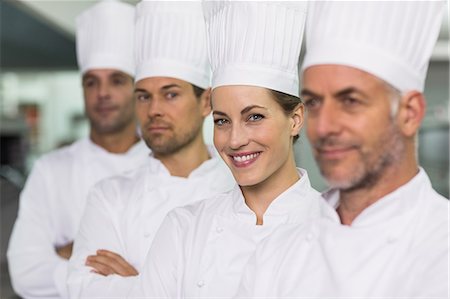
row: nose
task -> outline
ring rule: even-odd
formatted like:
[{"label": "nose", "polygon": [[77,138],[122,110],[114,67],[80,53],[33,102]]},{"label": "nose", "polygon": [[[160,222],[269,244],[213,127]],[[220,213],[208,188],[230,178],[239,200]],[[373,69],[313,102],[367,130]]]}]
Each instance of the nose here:
[{"label": "nose", "polygon": [[341,129],[340,122],[339,107],[332,102],[324,100],[320,108],[316,111],[308,113],[308,131],[310,135],[313,134],[320,138],[338,134]]},{"label": "nose", "polygon": [[234,150],[240,149],[242,147],[248,144],[249,142],[249,135],[245,127],[240,125],[233,125],[231,129],[230,140],[230,148]]},{"label": "nose", "polygon": [[162,116],[163,114],[162,100],[157,97],[153,97],[149,102],[147,108],[147,113],[149,118],[153,118],[158,116]]},{"label": "nose", "polygon": [[100,100],[105,100],[110,98],[110,88],[109,84],[104,82],[100,82],[100,83],[98,86],[98,95]]}]

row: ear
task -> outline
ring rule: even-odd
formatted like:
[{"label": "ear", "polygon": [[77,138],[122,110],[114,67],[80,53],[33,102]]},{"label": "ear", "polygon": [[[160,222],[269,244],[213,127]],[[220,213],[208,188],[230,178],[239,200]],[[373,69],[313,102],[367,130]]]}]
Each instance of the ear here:
[{"label": "ear", "polygon": [[402,97],[400,105],[400,110],[398,116],[399,126],[404,135],[410,137],[414,137],[418,131],[420,127],[422,121],[425,116],[426,106],[426,102],[424,96],[421,92],[415,91],[406,92]]},{"label": "ear", "polygon": [[291,136],[295,136],[299,134],[304,122],[304,105],[301,103],[299,103],[293,112],[291,116],[292,123],[291,132]]},{"label": "ear", "polygon": [[203,117],[204,117],[208,116],[211,112],[212,109],[211,104],[211,88],[207,88],[202,94],[200,98],[201,107],[202,109],[202,113]]}]

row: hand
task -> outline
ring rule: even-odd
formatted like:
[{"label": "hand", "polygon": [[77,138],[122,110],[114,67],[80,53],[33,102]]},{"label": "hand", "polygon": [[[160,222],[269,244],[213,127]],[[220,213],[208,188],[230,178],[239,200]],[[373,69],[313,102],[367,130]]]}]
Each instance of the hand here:
[{"label": "hand", "polygon": [[61,257],[65,259],[69,260],[72,254],[73,242],[70,243],[61,247],[57,247],[56,249],[56,253]]},{"label": "hand", "polygon": [[124,259],[119,255],[113,252],[106,250],[97,250],[97,254],[95,255],[88,256],[86,260],[86,265],[92,267],[94,272],[101,275],[106,276],[113,274],[117,274],[124,277],[129,276],[135,276],[139,274],[136,269],[132,266]]}]

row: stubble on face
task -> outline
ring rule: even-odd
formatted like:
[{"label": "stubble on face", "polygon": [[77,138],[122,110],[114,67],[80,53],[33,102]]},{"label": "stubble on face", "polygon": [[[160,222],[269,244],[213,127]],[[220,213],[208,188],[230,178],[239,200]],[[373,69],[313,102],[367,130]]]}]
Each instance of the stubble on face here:
[{"label": "stubble on face", "polygon": [[[330,162],[321,160],[320,155],[316,156],[322,174],[326,179],[330,187],[339,189],[345,192],[351,192],[356,190],[367,189],[377,185],[389,168],[397,164],[404,152],[405,146],[402,141],[402,137],[396,124],[392,116],[389,122],[389,126],[385,129],[375,145],[369,148],[365,148],[357,142],[344,142],[346,146],[350,145],[355,147],[358,157],[357,163],[354,163],[354,168],[346,170],[347,176],[343,177],[334,177],[335,167],[344,167],[339,165],[339,161]],[[324,137],[314,144],[318,148],[333,145],[341,145],[343,142],[334,137]],[[329,165],[334,162],[337,165]]]},{"label": "stubble on face", "polygon": [[131,107],[125,107],[119,108],[117,116],[111,119],[106,119],[98,118],[94,116],[91,116],[87,113],[91,128],[97,132],[103,135],[112,134],[116,133],[121,132],[127,128],[130,124],[135,122],[135,117],[133,112],[135,108]]},{"label": "stubble on face", "polygon": [[178,130],[172,125],[166,122],[159,120],[150,119],[145,126],[145,128],[157,124],[166,126],[171,133],[166,135],[157,133],[149,135],[147,134],[143,134],[143,138],[148,147],[151,149],[155,156],[162,157],[171,155],[176,153],[193,143],[198,137],[202,132],[202,121],[197,122],[193,127],[187,130],[183,131]]},{"label": "stubble on face", "polygon": [[[105,135],[119,133],[123,131],[136,121],[133,94],[133,79],[128,75],[120,71],[107,69],[101,69],[99,70],[92,70],[87,74],[83,76],[83,86],[85,101],[85,112],[89,121],[92,130],[101,135]],[[108,85],[108,92],[99,96],[99,85]]]}]

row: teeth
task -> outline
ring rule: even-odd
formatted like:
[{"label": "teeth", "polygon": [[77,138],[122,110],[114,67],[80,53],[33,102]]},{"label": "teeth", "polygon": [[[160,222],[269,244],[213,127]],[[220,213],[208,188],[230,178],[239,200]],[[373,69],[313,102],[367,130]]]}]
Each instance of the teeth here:
[{"label": "teeth", "polygon": [[259,153],[253,153],[255,154],[251,154],[243,156],[233,156],[233,159],[238,162],[243,162],[253,159],[259,155]]}]

